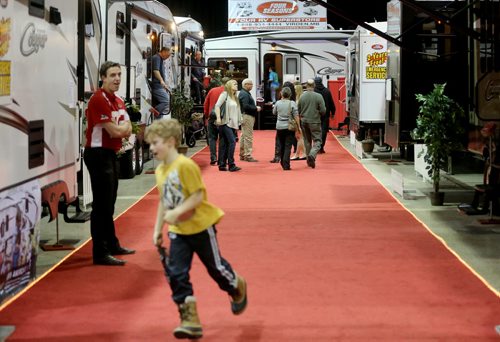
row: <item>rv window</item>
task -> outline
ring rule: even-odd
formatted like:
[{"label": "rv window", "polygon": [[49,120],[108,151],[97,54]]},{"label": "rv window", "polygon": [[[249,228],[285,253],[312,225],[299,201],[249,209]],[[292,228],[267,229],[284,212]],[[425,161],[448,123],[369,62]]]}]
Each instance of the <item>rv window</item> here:
[{"label": "rv window", "polygon": [[240,84],[246,78],[248,78],[248,58],[234,58],[228,57],[226,58],[209,58],[207,63],[208,67],[209,74],[212,76],[216,75],[220,75],[220,77],[229,77],[236,80]]},{"label": "rv window", "polygon": [[286,61],[286,69],[285,73],[288,74],[299,74],[298,69],[298,60],[295,58],[287,58]]},{"label": "rv window", "polygon": [[29,15],[35,16],[44,19],[45,15],[45,0],[30,0],[29,3]]}]

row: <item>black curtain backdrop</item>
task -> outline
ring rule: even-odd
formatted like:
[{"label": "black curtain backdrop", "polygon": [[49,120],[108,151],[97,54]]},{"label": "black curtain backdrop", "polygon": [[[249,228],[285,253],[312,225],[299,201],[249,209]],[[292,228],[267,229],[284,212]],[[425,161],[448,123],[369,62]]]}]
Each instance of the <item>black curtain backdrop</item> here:
[{"label": "black curtain backdrop", "polygon": [[[175,16],[190,16],[202,24],[206,38],[212,38],[230,35],[243,34],[248,32],[227,32],[227,22],[228,0],[213,0],[209,1],[191,0],[158,0],[168,6]],[[328,0],[328,3],[333,5],[347,12],[353,17],[367,22],[382,21],[386,21],[386,0]],[[332,25],[335,29],[355,29],[356,25],[333,14],[328,11],[328,23]]]}]

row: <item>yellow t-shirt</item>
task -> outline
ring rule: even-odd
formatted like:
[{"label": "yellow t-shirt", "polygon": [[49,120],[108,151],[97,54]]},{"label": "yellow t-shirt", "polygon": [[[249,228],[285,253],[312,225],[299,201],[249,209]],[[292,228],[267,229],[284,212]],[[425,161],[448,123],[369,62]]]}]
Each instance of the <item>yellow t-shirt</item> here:
[{"label": "yellow t-shirt", "polygon": [[201,172],[198,165],[192,160],[181,154],[171,164],[167,165],[162,163],[155,169],[156,183],[160,193],[160,199],[165,209],[173,209],[179,205],[192,194],[200,190],[203,192],[203,199],[200,205],[195,208],[195,212],[191,218],[176,225],[169,225],[169,231],[177,234],[186,235],[196,234],[203,231],[212,225],[218,223],[225,213],[219,208],[208,202],[207,197],[206,189],[201,176]]}]

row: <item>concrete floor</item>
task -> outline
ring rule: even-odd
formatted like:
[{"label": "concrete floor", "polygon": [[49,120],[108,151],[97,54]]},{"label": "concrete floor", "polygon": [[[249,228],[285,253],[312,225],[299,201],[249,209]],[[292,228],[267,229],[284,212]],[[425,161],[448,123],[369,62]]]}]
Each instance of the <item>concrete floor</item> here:
[{"label": "concrete floor", "polygon": [[[500,292],[500,225],[483,225],[478,222],[478,218],[487,218],[487,216],[468,216],[458,213],[457,204],[462,202],[470,203],[473,195],[473,186],[482,182],[482,173],[478,172],[464,171],[457,165],[455,175],[443,175],[441,182],[441,189],[446,192],[444,207],[431,206],[427,193],[432,190],[431,184],[423,181],[421,177],[415,173],[413,162],[401,161],[394,163],[386,162],[399,157],[399,153],[391,155],[387,152],[373,152],[372,158],[360,159],[360,163],[409,210],[437,236],[441,238],[445,244],[489,286],[495,291]],[[131,180],[120,180],[119,191],[116,207],[116,215],[120,214],[154,186],[154,175],[144,173]],[[73,242],[77,247],[89,239],[89,222],[82,224],[67,224],[60,218],[59,226],[61,242]],[[37,266],[37,276],[41,276],[73,251],[53,251],[47,252],[40,250]],[[42,218],[41,240],[50,243],[55,243],[55,222],[48,223]],[[392,169],[401,174],[404,181],[404,187],[407,194],[404,199],[392,191],[394,178],[391,174]],[[351,154],[356,155],[355,148],[350,142],[350,138],[340,136],[339,141]],[[188,151],[189,156],[205,146],[205,141],[198,141],[196,146]],[[145,170],[150,169],[154,166],[151,161],[145,164]]]}]

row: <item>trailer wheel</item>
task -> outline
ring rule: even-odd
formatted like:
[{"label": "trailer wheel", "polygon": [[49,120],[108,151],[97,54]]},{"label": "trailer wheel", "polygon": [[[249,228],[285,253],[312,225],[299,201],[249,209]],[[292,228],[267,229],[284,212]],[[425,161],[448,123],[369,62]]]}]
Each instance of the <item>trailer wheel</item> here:
[{"label": "trailer wheel", "polygon": [[142,173],[144,165],[144,158],[143,147],[142,143],[138,142],[137,143],[135,147],[136,153],[136,155],[135,174],[138,175]]},{"label": "trailer wheel", "polygon": [[196,139],[194,134],[191,134],[187,139],[187,140],[186,144],[191,148],[195,146],[196,144]]},{"label": "trailer wheel", "polygon": [[126,151],[125,152],[120,158],[120,178],[125,179],[130,179],[134,177],[135,176],[136,158],[136,152],[135,148],[133,148]]}]

